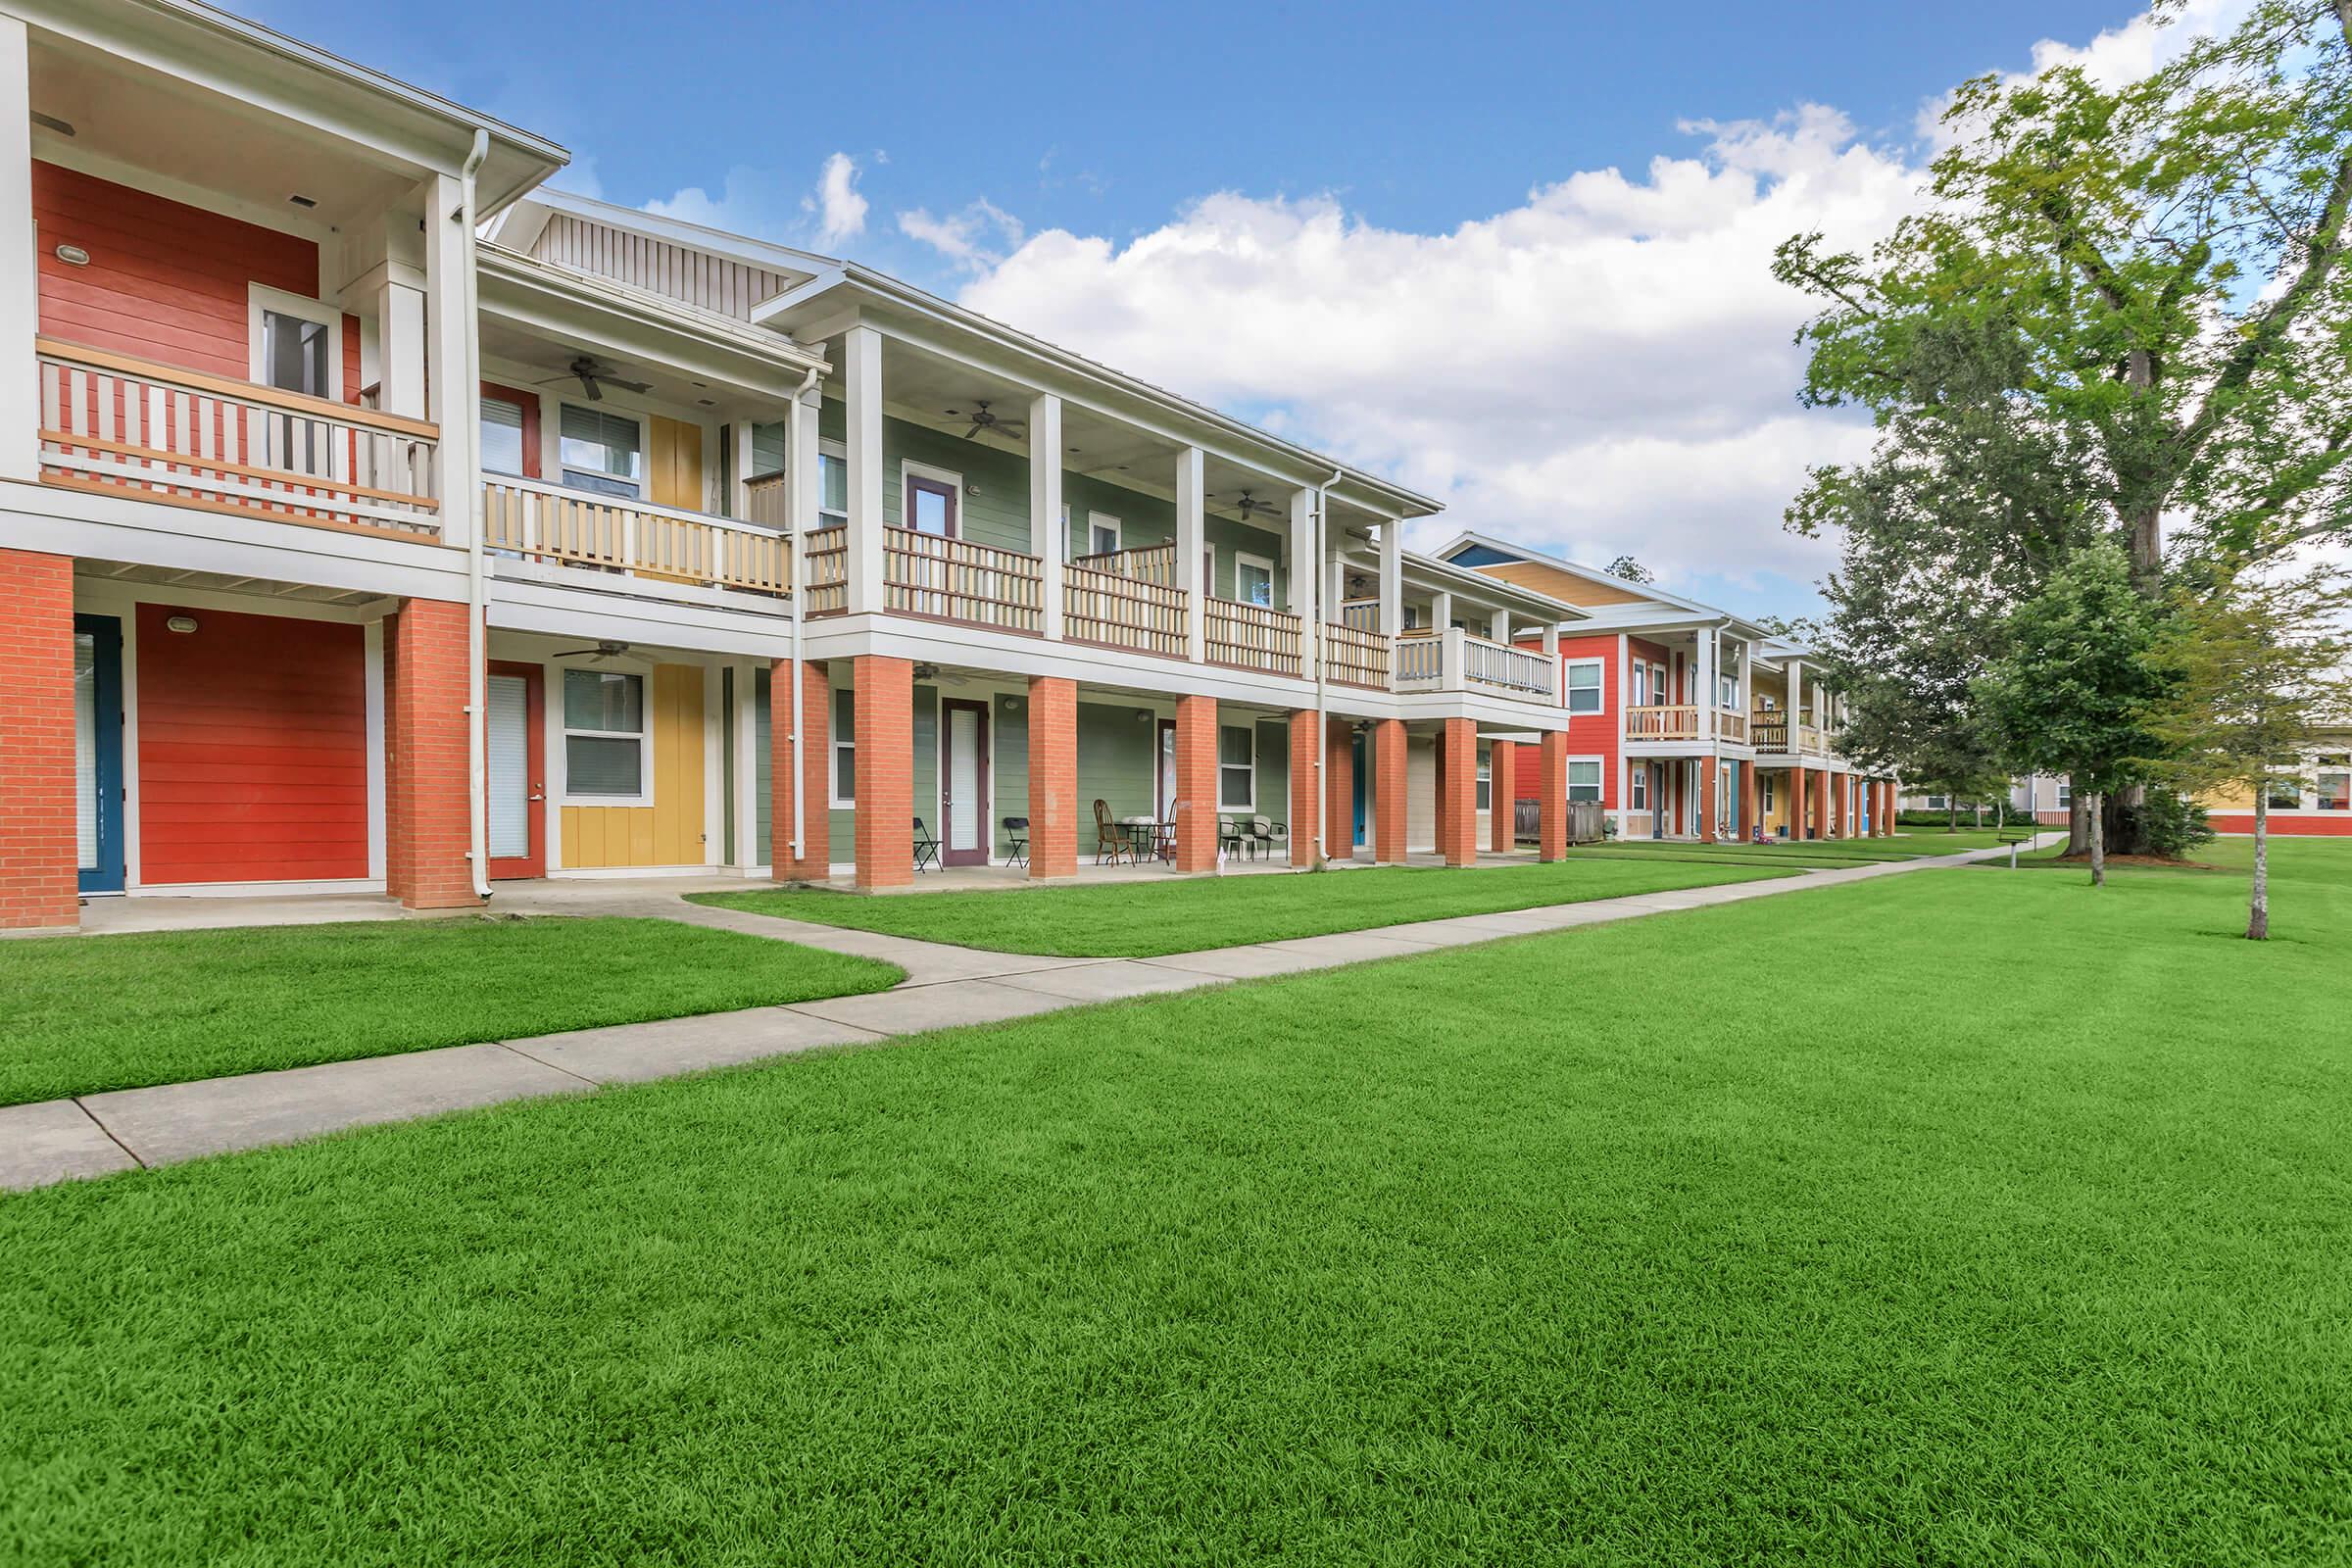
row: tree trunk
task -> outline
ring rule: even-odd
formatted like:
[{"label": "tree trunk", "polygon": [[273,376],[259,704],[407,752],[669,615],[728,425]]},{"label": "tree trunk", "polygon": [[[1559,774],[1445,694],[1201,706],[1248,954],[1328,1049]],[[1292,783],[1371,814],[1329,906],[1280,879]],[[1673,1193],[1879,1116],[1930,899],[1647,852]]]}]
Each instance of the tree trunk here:
[{"label": "tree trunk", "polygon": [[2268,936],[2267,843],[2269,783],[2267,778],[2258,783],[2255,805],[2254,829],[2254,856],[2247,938],[2254,941],[2266,941]]},{"label": "tree trunk", "polygon": [[2103,887],[2106,881],[2104,822],[2106,796],[2102,793],[2091,797],[2089,815],[2089,853],[2093,887]]},{"label": "tree trunk", "polygon": [[2069,835],[2066,855],[2070,857],[2085,855],[2089,852],[2089,839],[2087,802],[2089,798],[2079,786],[2078,780],[2071,792],[2069,809]]},{"label": "tree trunk", "polygon": [[1947,833],[1957,833],[1957,796],[1951,796],[1947,802],[1948,810]]},{"label": "tree trunk", "polygon": [[2103,794],[2101,800],[2108,803],[2110,846],[2116,853],[2130,855],[2147,855],[2155,853],[2146,833],[2146,815],[2143,809],[2146,794],[2145,785],[2133,784],[2111,796]]}]

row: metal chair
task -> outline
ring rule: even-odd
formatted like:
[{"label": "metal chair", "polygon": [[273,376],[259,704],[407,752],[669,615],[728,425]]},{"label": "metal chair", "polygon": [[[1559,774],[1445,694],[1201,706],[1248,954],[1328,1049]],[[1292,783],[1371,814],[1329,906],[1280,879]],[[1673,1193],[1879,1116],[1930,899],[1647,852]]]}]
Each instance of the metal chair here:
[{"label": "metal chair", "polygon": [[1025,865],[1027,861],[1027,852],[1030,822],[1026,817],[1007,816],[1002,819],[1002,825],[1007,840],[1009,865]]},{"label": "metal chair", "polygon": [[914,870],[918,873],[926,869],[926,862],[930,868],[939,868],[939,844],[926,827],[921,816],[914,816],[912,822]]}]

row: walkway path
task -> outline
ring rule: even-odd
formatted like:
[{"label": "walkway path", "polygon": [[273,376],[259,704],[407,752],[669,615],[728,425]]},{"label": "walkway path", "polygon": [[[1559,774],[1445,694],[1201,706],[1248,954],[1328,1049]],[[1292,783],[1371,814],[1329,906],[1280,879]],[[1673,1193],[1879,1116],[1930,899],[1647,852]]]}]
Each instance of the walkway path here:
[{"label": "walkway path", "polygon": [[1086,1004],[1177,991],[1795,892],[1997,857],[2008,852],[1992,850],[1557,906],[1408,923],[1368,930],[1147,958],[1073,958],[1001,954],[684,903],[674,892],[629,892],[625,884],[574,882],[501,903],[502,909],[647,916],[716,926],[886,960],[906,970],[906,980],[888,992],[442,1049],[0,1107],[0,1189],[16,1189],[284,1143],[349,1128],[540,1096],[590,1091],[823,1047],[872,1042],[948,1026],[992,1022]]}]

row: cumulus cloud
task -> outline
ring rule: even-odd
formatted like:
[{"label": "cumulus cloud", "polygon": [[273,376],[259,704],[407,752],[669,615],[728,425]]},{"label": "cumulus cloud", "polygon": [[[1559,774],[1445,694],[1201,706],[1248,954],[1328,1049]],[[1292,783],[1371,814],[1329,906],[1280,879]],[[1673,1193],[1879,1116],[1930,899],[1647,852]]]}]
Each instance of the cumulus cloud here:
[{"label": "cumulus cloud", "polygon": [[[644,202],[643,211],[730,232],[793,243],[838,244],[863,233],[869,203],[857,187],[859,166],[850,154],[835,151],[822,165],[816,184],[795,202],[791,193],[794,180],[774,171],[739,165],[728,170],[716,196],[703,185],[683,187],[668,197]],[[578,188],[577,180],[566,180],[568,187]]]},{"label": "cumulus cloud", "polygon": [[832,245],[863,233],[869,201],[857,190],[858,165],[848,154],[836,151],[825,161],[815,195],[804,200],[804,208],[818,215],[817,238],[820,244]]},{"label": "cumulus cloud", "polygon": [[936,218],[922,208],[899,212],[898,224],[901,232],[936,250],[946,260],[960,270],[975,270],[996,267],[1004,262],[1006,252],[1023,244],[1024,225],[1011,214],[982,198],[948,216]]}]

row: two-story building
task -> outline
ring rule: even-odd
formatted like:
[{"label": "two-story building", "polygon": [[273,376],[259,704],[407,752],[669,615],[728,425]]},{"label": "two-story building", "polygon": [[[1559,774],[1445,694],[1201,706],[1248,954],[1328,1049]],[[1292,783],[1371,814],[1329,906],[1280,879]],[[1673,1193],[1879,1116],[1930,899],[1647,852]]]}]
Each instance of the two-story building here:
[{"label": "two-story building", "polygon": [[[1457,865],[1510,840],[1507,778],[1551,776],[1538,853],[1560,853],[1570,714],[1556,648],[1579,606],[1401,548],[1429,498],[856,265],[552,192],[566,155],[551,142],[189,0],[6,0],[0,31],[0,608],[18,677],[0,697],[0,924],[72,924],[81,897],[379,891],[419,908],[478,903],[504,878],[714,873],[906,886],[930,859],[1056,878],[1097,856],[1195,873],[1268,852],[1296,865],[1431,852]],[[1442,626],[1406,620],[1433,598],[1452,606]]]},{"label": "two-story building", "polygon": [[1620,836],[1671,839],[1818,839],[1881,835],[1892,830],[1893,781],[1860,771],[1836,750],[1841,700],[1829,686],[1809,653],[1759,624],[1650,583],[1630,581],[1481,533],[1464,532],[1437,552],[1439,559],[1575,606],[1583,617],[1556,628],[1561,689],[1571,718],[1564,770],[1571,799],[1599,802]]}]

